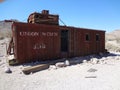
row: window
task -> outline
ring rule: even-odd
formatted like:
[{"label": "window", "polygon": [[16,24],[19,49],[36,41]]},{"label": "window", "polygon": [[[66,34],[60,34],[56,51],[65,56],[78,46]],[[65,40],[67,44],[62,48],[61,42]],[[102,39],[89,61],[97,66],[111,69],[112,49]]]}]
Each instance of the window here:
[{"label": "window", "polygon": [[90,35],[88,34],[86,34],[86,41],[89,41],[90,39]]},{"label": "window", "polygon": [[96,34],[96,41],[100,41],[100,35],[98,34]]}]

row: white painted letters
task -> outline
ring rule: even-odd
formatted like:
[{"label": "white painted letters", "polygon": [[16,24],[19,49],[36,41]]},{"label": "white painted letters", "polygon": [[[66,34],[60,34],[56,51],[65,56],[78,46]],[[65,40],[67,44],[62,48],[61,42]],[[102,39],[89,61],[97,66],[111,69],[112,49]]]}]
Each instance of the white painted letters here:
[{"label": "white painted letters", "polygon": [[56,32],[26,32],[22,31],[24,32],[19,32],[19,35],[22,36],[32,36],[33,37],[38,36],[42,36],[51,37],[58,36],[58,33]]},{"label": "white painted letters", "polygon": [[20,36],[39,36],[39,32],[20,32]]},{"label": "white painted letters", "polygon": [[47,46],[43,43],[36,43],[33,48],[34,50],[45,49],[46,47]]}]

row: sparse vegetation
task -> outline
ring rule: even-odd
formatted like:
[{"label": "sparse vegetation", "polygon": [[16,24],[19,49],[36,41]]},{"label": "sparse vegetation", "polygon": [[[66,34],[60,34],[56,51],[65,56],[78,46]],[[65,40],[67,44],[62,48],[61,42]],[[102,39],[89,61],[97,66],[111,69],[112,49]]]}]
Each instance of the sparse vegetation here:
[{"label": "sparse vegetation", "polygon": [[120,47],[116,46],[115,45],[110,43],[106,43],[106,49],[110,51],[113,51],[120,52]]},{"label": "sparse vegetation", "polygon": [[116,38],[117,43],[120,43],[120,38]]},{"label": "sparse vegetation", "polygon": [[0,21],[0,40],[1,40],[5,38],[9,38],[13,35],[12,34],[11,28],[12,22],[8,22]]},{"label": "sparse vegetation", "polygon": [[106,49],[109,51],[113,51],[120,52],[120,35],[119,37],[120,30],[116,30],[110,33],[106,33]]},{"label": "sparse vegetation", "polygon": [[12,35],[11,31],[0,31],[0,40],[5,39],[3,38],[8,38],[12,37]]}]

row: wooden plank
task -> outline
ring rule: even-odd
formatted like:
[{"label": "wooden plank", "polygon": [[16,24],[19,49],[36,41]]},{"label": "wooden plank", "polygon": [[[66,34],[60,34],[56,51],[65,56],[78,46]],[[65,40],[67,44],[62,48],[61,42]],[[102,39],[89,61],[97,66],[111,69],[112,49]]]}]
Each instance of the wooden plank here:
[{"label": "wooden plank", "polygon": [[33,73],[39,71],[44,70],[49,68],[49,65],[47,64],[39,64],[41,65],[37,65],[25,68],[22,70],[24,74],[28,74]]}]

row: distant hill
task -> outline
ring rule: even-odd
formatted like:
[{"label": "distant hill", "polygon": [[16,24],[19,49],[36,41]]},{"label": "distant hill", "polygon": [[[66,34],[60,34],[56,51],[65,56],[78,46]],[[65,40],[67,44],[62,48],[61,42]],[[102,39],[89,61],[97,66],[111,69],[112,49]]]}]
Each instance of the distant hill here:
[{"label": "distant hill", "polygon": [[2,39],[6,37],[11,37],[12,33],[11,31],[11,27],[13,22],[18,22],[18,20],[10,19],[12,20],[8,20],[0,21],[0,39]]},{"label": "distant hill", "polygon": [[119,51],[120,53],[120,29],[116,30],[115,30],[109,33],[106,33],[106,49],[108,49],[110,51]]},{"label": "distant hill", "polygon": [[120,30],[115,30],[109,33],[106,33],[106,39],[114,40],[115,39],[120,38]]}]

